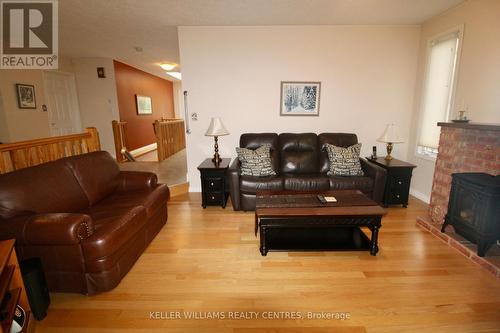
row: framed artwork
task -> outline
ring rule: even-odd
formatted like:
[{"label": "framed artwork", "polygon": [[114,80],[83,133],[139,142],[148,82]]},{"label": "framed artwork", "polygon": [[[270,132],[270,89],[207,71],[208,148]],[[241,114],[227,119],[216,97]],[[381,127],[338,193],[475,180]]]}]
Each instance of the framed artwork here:
[{"label": "framed artwork", "polygon": [[152,97],[139,95],[135,94],[137,114],[140,115],[151,115],[153,114],[152,107],[152,102],[151,98]]},{"label": "framed artwork", "polygon": [[36,109],[36,103],[34,86],[32,85],[20,84],[16,84],[17,97],[18,101],[18,107],[21,109]]},{"label": "framed artwork", "polygon": [[304,82],[282,81],[281,84],[281,95],[280,116],[319,116],[319,110],[321,82]]}]

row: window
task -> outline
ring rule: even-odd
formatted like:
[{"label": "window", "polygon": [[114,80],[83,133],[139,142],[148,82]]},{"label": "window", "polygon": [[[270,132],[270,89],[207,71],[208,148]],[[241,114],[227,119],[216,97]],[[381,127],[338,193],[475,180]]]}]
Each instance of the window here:
[{"label": "window", "polygon": [[428,59],[421,102],[421,112],[418,141],[417,142],[417,154],[434,158],[437,156],[437,150],[439,142],[440,129],[437,125],[438,122],[448,121],[452,104],[454,89],[455,74],[457,65],[458,52],[461,33],[460,29],[441,36],[430,41],[428,49]]}]

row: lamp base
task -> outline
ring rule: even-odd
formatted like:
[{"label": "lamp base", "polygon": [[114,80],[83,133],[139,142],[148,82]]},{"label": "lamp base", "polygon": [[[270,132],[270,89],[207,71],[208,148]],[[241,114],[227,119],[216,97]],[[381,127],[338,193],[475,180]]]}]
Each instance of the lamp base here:
[{"label": "lamp base", "polygon": [[214,152],[215,152],[213,156],[212,161],[216,166],[219,165],[222,159],[221,159],[219,154],[218,151],[218,137],[216,136],[214,136]]},{"label": "lamp base", "polygon": [[219,163],[223,160],[222,159],[218,153],[219,152],[216,152],[213,157],[212,160],[212,162],[216,165],[221,164]]},{"label": "lamp base", "polygon": [[393,156],[392,158],[391,153],[393,149],[393,143],[387,143],[386,150],[387,148],[387,154],[385,158],[385,160],[388,160],[389,161],[393,159]]}]

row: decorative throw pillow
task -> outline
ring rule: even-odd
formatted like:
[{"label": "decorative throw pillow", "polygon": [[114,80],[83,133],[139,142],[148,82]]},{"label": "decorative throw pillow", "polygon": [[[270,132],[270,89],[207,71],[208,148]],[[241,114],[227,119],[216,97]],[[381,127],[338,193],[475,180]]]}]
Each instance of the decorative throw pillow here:
[{"label": "decorative throw pillow", "polygon": [[271,144],[264,144],[258,148],[254,150],[243,148],[237,147],[236,149],[238,157],[241,163],[241,175],[260,176],[265,176],[276,175],[275,171],[273,170],[271,160],[270,154]]},{"label": "decorative throw pillow", "polygon": [[346,148],[336,146],[326,143],[325,148],[328,154],[329,164],[329,170],[327,173],[328,175],[347,176],[362,176],[363,174],[359,158],[360,155],[361,143],[356,144]]}]

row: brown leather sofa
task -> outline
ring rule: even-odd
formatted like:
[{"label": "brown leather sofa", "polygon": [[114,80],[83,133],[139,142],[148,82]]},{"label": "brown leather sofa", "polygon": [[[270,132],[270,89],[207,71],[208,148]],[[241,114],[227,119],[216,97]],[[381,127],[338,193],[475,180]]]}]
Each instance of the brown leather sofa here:
[{"label": "brown leather sofa", "polygon": [[113,289],[128,272],[142,253],[167,221],[168,186],[158,184],[154,173],[120,171],[116,162],[107,152],[101,151],[70,157],[5,174],[0,176],[0,239],[16,238],[16,252],[21,259],[41,257],[50,292],[77,292],[89,295]]},{"label": "brown leather sofa", "polygon": [[255,149],[266,143],[271,144],[271,157],[273,168],[277,175],[262,177],[240,175],[240,163],[238,159],[234,160],[229,169],[228,174],[231,198],[234,210],[250,211],[255,209],[255,195],[258,190],[285,190],[308,191],[351,189],[358,189],[378,202],[382,201],[386,177],[386,171],[382,168],[368,162],[364,159],[360,159],[365,176],[328,176],[329,163],[327,152],[322,146],[327,143],[342,147],[348,147],[358,142],[356,134],[346,133],[323,133],[318,135],[313,133],[302,133],[298,134],[288,133],[277,134],[273,133],[247,133],[240,136],[240,148]]}]

